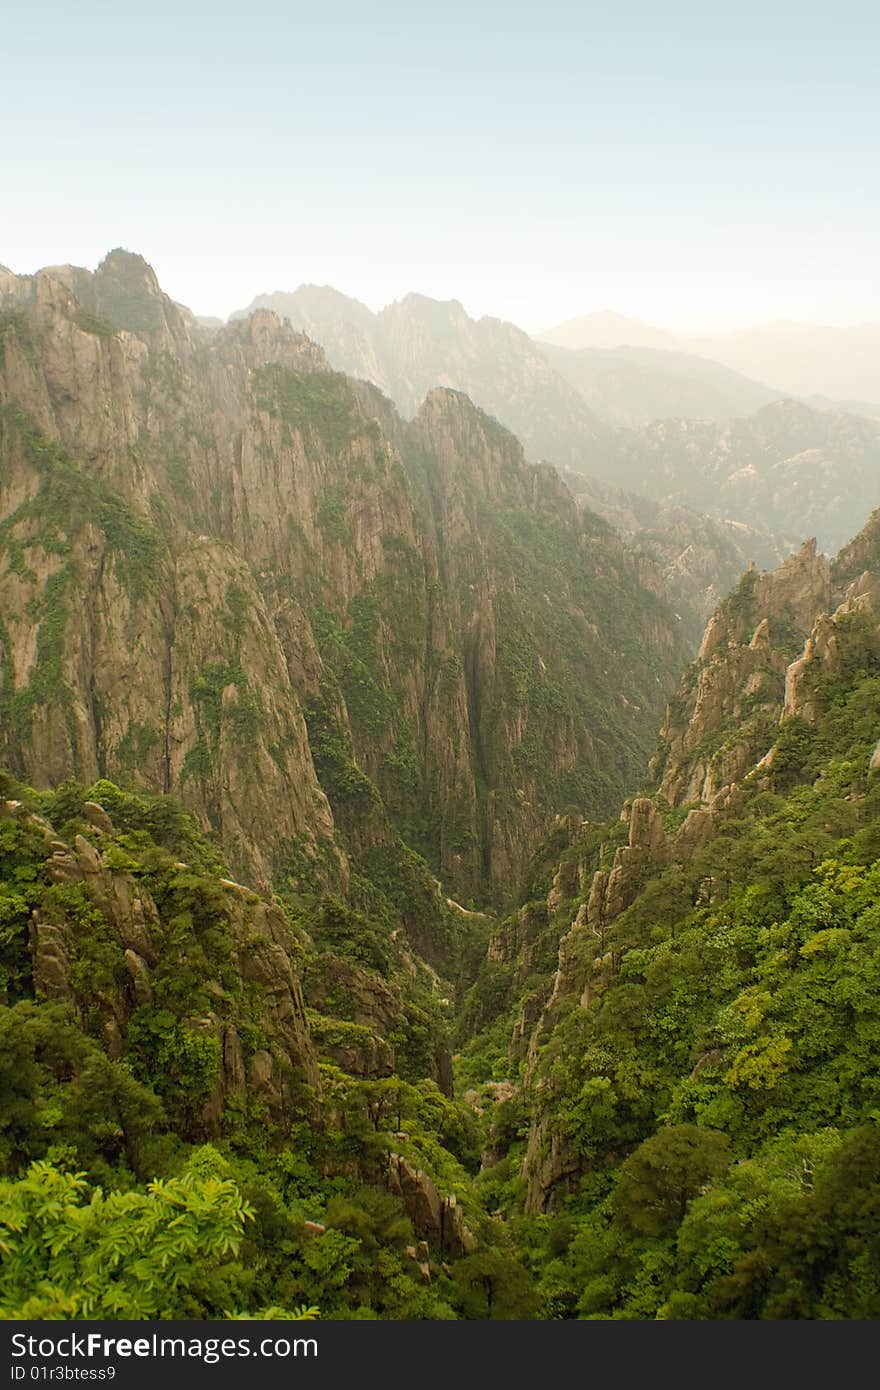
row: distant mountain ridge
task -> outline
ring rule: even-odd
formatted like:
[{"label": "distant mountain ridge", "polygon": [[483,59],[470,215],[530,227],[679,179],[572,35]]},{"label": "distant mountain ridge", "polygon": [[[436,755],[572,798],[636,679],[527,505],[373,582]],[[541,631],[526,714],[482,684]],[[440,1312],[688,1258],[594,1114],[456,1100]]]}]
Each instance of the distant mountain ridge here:
[{"label": "distant mountain ridge", "polygon": [[789,399],[770,403],[748,417],[721,422],[683,419],[655,421],[638,431],[619,432],[619,451],[603,467],[600,474],[615,485],[644,493],[658,501],[690,507],[713,515],[738,520],[760,530],[804,539],[815,535],[822,550],[834,552],[857,530],[862,518],[880,502],[880,422],[859,416],[812,409],[798,401]]},{"label": "distant mountain ridge", "polygon": [[601,446],[607,451],[611,438],[608,426],[588,407],[580,392],[554,370],[537,344],[516,326],[493,318],[471,319],[457,300],[441,302],[413,293],[374,314],[365,306],[329,287],[303,286],[295,292],[260,295],[237,318],[260,308],[271,310],[322,345],[333,367],[374,383],[395,402],[402,415],[412,418],[429,390],[441,385],[462,391],[517,435],[532,460],[547,460],[583,470],[585,454]]},{"label": "distant mountain ridge", "polygon": [[575,351],[630,347],[651,348],[697,355],[764,383],[777,394],[825,397],[840,403],[880,402],[880,324],[821,325],[782,321],[729,332],[699,333],[673,333],[609,311],[577,317],[535,336],[540,343]]},{"label": "distant mountain ridge", "polygon": [[[816,410],[722,364],[684,352],[645,346],[572,350],[533,340],[513,325],[489,318],[473,321],[458,301],[439,302],[413,293],[375,314],[366,306],[327,287],[305,286],[291,294],[260,295],[251,308],[270,308],[321,345],[334,367],[377,384],[410,417],[428,391],[438,385],[460,390],[519,437],[528,456],[678,508],[686,508],[766,534],[768,543],[746,558],[771,562],[781,554],[775,536],[796,543],[815,535],[822,550],[839,548],[880,500],[880,424],[833,408]],[[610,313],[583,319],[599,339],[624,334],[636,337],[645,326]],[[715,598],[732,576],[705,585]]]},{"label": "distant mountain ridge", "polygon": [[542,351],[554,368],[579,390],[588,405],[609,422],[623,427],[638,427],[662,418],[721,419],[748,415],[782,396],[780,392],[709,359],[689,353],[650,347],[626,346],[573,350],[542,342]]},{"label": "distant mountain ridge", "polygon": [[[671,416],[722,418],[750,413],[783,394],[719,364],[677,349],[673,336],[610,313],[589,317],[600,321],[589,347],[575,350],[567,344],[531,338],[516,326],[491,317],[472,320],[458,300],[438,301],[414,292],[376,312],[330,287],[303,285],[293,292],[260,295],[235,319],[256,308],[268,308],[322,345],[336,368],[372,381],[391,397],[405,416],[412,416],[427,390],[437,384],[460,388],[517,434],[532,457],[589,471],[576,457],[608,441],[607,426],[635,426]],[[620,340],[633,343],[621,349]]]}]

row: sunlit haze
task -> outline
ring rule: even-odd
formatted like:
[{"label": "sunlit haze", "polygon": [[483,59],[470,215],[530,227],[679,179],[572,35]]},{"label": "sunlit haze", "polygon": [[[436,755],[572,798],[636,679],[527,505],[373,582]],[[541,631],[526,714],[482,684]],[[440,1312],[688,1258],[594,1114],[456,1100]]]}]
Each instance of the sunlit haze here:
[{"label": "sunlit haze", "polygon": [[461,300],[472,315],[495,314],[537,331],[572,316],[608,308],[678,330],[723,328],[779,318],[832,323],[879,320],[876,58],[880,11],[869,5],[560,4],[449,3],[444,6],[274,3],[123,6],[90,0],[76,6],[52,1],[6,13],[0,110],[5,133],[0,261],[19,273],[66,260],[92,267],[117,244],[146,255],[169,293],[201,314],[225,316],[262,292],[310,282],[333,285],[376,308],[411,291]]}]

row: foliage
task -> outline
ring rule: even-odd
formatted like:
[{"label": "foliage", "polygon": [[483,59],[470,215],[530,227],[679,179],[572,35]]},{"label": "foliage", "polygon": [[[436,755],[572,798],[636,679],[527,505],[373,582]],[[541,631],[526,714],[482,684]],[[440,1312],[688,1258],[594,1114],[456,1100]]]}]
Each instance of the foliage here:
[{"label": "foliage", "polygon": [[[48,1162],[34,1162],[20,1180],[0,1183],[0,1252],[4,1255],[0,1280],[0,1316],[7,1318],[132,1319],[187,1317],[191,1310],[193,1293],[209,1288],[213,1277],[240,1249],[245,1223],[252,1215],[232,1181],[205,1173],[204,1161],[180,1178],[152,1180],[144,1192],[105,1193],[99,1188],[90,1190],[83,1174],[60,1171]],[[213,1316],[222,1316],[223,1308],[215,1306]]]},{"label": "foliage", "polygon": [[[331,450],[336,452],[350,441],[359,428],[365,428],[367,422],[362,420],[355,395],[348,380],[343,374],[327,371],[296,372],[277,363],[270,363],[254,371],[254,387],[258,405],[273,414],[277,414],[289,426],[301,432],[315,435]],[[328,525],[336,525],[328,511]],[[334,534],[333,539],[342,538]]]},{"label": "foliage", "polygon": [[[262,906],[254,895],[230,896],[216,851],[173,799],[125,791],[104,780],[88,788],[71,781],[40,794],[2,773],[0,794],[22,803],[22,811],[0,821],[0,955],[7,979],[6,1006],[0,1008],[0,1169],[7,1222],[3,1314],[12,1317],[273,1317],[324,1316],[454,1317],[457,1306],[451,1280],[438,1268],[437,1285],[425,1286],[407,1249],[415,1237],[401,1202],[383,1190],[389,1152],[402,1151],[467,1204],[482,1145],[475,1117],[430,1081],[445,1029],[427,974],[406,976],[392,934],[399,912],[367,879],[354,883],[351,904],[333,898],[295,903],[290,938],[278,937],[292,962],[303,959],[305,922],[314,959],[353,968],[361,989],[380,988],[396,1010],[388,1035],[401,1075],[363,1082],[328,1068],[324,1109],[289,1076],[286,1115],[224,1092],[223,1030],[234,1025],[245,1064],[274,1045],[264,989],[247,977],[248,940],[233,923]],[[130,904],[136,894],[148,894],[158,918],[150,923],[149,999],[136,998],[103,884],[94,898],[78,882],[52,883],[46,873],[47,835],[90,840],[115,884],[114,900]],[[52,1002],[34,982],[27,940],[34,911],[61,932],[63,999]],[[369,1030],[343,1019],[353,1002],[342,994],[330,1029],[363,1037]],[[122,1057],[105,1051],[111,1018]]]},{"label": "foliage", "polygon": [[55,550],[60,546],[62,554],[69,551],[71,535],[76,525],[85,521],[97,524],[103,532],[108,550],[112,552],[119,567],[120,575],[133,600],[141,599],[153,583],[160,561],[159,542],[150,522],[132,509],[123,497],[98,477],[87,472],[57,444],[44,436],[17,406],[8,404],[0,407],[0,448],[9,449],[16,442],[42,481],[36,495],[23,503],[0,527],[0,539],[24,521],[38,522],[41,533]]}]

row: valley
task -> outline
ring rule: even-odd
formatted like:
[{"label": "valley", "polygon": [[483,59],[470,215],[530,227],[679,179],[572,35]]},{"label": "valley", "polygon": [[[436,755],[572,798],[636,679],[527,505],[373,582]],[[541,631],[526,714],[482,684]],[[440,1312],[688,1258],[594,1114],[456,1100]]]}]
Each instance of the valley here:
[{"label": "valley", "polygon": [[876,1317],[880,1303],[876,1242],[880,621],[880,425],[864,414],[808,404],[662,344],[549,347],[509,325],[413,294],[379,313],[315,286],[260,298],[247,313],[207,325],[169,298],[144,258],[117,248],[92,272],[66,265],[0,278],[0,1220],[9,1253],[0,1275],[0,1315],[14,1318],[676,1319]]}]

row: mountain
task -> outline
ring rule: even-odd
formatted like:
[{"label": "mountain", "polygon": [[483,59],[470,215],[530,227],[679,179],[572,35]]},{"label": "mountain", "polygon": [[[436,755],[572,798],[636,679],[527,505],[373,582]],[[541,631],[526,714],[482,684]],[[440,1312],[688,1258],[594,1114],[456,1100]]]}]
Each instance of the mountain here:
[{"label": "mountain", "polygon": [[749,417],[722,422],[666,419],[617,436],[617,451],[602,464],[593,457],[593,472],[616,485],[661,501],[741,522],[760,531],[796,537],[817,536],[820,546],[831,553],[841,546],[880,499],[880,426],[876,420],[835,412],[814,410],[792,399],[769,404]]},{"label": "mountain", "polygon": [[[880,943],[880,509],[832,561],[810,540],[772,569],[748,568],[711,616],[695,661],[692,631],[718,574],[776,540],[588,479],[577,499],[552,467],[529,464],[517,439],[458,390],[434,385],[409,420],[374,385],[331,370],[319,346],[265,309],[209,332],[165,295],[144,259],[116,250],[92,274],[71,266],[0,279],[0,1134],[0,1316],[9,1319],[842,1319],[880,1316],[878,1240]],[[764,505],[795,512],[790,467],[776,498],[764,473],[793,440],[815,437],[817,413],[791,402],[764,407],[750,439]],[[868,486],[870,422],[825,414],[827,463],[800,475]],[[709,458],[719,493],[732,465],[721,444]],[[818,491],[836,526],[845,512],[837,493]]]},{"label": "mountain", "polygon": [[625,802],[619,819],[599,826],[566,816],[536,854],[521,888],[520,907],[494,927],[487,956],[461,1010],[462,1071],[476,1084],[488,1074],[502,1100],[491,1118],[484,1190],[510,1222],[523,1209],[545,1215],[534,1259],[546,1316],[592,1318],[847,1318],[874,1315],[880,1303],[880,1271],[872,1243],[876,1231],[877,1077],[873,1054],[880,980],[880,935],[877,924],[880,787],[880,510],[833,564],[808,544],[773,572],[750,571],[710,620],[699,655],[668,709],[649,791]]},{"label": "mountain", "polygon": [[249,309],[269,308],[320,343],[335,368],[372,381],[394,400],[402,414],[411,416],[428,390],[438,384],[460,389],[519,436],[531,457],[587,470],[596,447],[608,450],[611,436],[605,425],[635,425],[666,416],[723,417],[750,413],[781,394],[711,361],[683,352],[658,349],[665,344],[622,348],[605,346],[576,351],[542,340],[534,341],[512,325],[490,318],[473,321],[456,301],[442,303],[414,293],[375,314],[364,305],[328,287],[302,286],[296,292],[259,295]]},{"label": "mountain", "polygon": [[729,590],[735,587],[742,573],[752,566],[774,569],[797,545],[797,538],[771,534],[737,522],[702,514],[680,505],[652,501],[641,494],[626,492],[608,483],[563,469],[561,474],[578,502],[610,523],[634,547],[649,555],[662,574],[666,591],[691,630],[702,631],[702,626]]},{"label": "mountain", "polygon": [[[0,280],[0,755],[0,1156],[4,1244],[0,1310],[72,1316],[222,1315],[232,1307],[276,1317],[317,1302],[326,1315],[481,1316],[489,1265],[502,1288],[495,1306],[529,1316],[535,1308],[528,1272],[475,1193],[481,1141],[475,1112],[452,1096],[450,1013],[483,953],[495,906],[509,900],[535,843],[564,807],[605,815],[642,776],[664,700],[691,640],[665,598],[658,567],[573,498],[552,468],[529,465],[517,440],[458,391],[435,387],[408,422],[376,388],[331,371],[319,347],[265,310],[207,333],[164,293],[143,258],[116,250],[92,274],[70,266]],[[107,1282],[90,1253],[106,1239],[110,1269],[121,1239],[138,1272]],[[56,1214],[87,1211],[58,1264]]]},{"label": "mountain", "polygon": [[694,337],[685,343],[689,350],[714,359],[737,371],[766,382],[781,391],[794,395],[807,397],[817,395],[843,401],[855,399],[870,402],[880,400],[880,325],[870,323],[845,326],[826,326],[792,323],[778,323],[730,334]]},{"label": "mountain", "polygon": [[464,392],[479,406],[517,435],[530,458],[581,467],[586,454],[609,437],[606,425],[588,408],[579,391],[556,372],[535,343],[516,326],[490,317],[472,321],[458,301],[440,302],[414,293],[374,314],[368,308],[328,287],[304,286],[294,292],[259,295],[242,315],[266,307],[321,344],[334,368],[372,382],[389,395],[405,418],[414,415],[427,392],[440,385]]},{"label": "mountain", "polygon": [[557,371],[577,388],[590,408],[605,420],[616,425],[636,427],[661,418],[676,417],[718,419],[748,415],[779,397],[781,393],[730,370],[718,363],[691,354],[637,347],[572,350],[542,343],[542,351]]},{"label": "mountain", "polygon": [[780,322],[733,331],[707,334],[671,333],[610,311],[578,317],[536,336],[541,343],[579,353],[585,350],[647,349],[708,359],[771,389],[776,394],[804,397],[819,396],[841,403],[856,401],[875,402],[880,399],[880,325],[869,323],[838,326]]},{"label": "mountain", "polygon": [[649,349],[672,350],[676,347],[676,339],[672,334],[621,314],[606,309],[571,319],[536,336],[539,342],[577,352],[586,349],[612,349],[624,346]]},{"label": "mountain", "polygon": [[[838,410],[816,410],[798,401],[776,398],[774,391],[715,363],[683,353],[636,348],[574,352],[533,342],[516,328],[493,319],[471,320],[461,306],[412,295],[377,314],[333,290],[306,286],[292,294],[264,295],[253,303],[271,308],[323,345],[333,366],[378,384],[407,416],[415,412],[425,393],[437,384],[460,389],[522,439],[527,455],[660,502],[741,526],[765,538],[748,558],[763,562],[813,534],[829,552],[841,546],[877,502],[878,422]],[[718,596],[733,578],[729,568],[709,579]]]},{"label": "mountain", "polygon": [[493,900],[508,891],[535,835],[567,804],[606,811],[641,774],[667,686],[691,639],[664,600],[659,571],[594,516],[581,512],[553,470],[527,465],[518,441],[457,392],[435,389],[409,424],[378,393],[329,370],[320,349],[264,309],[205,338],[165,295],[141,258],[114,251],[94,274],[65,269],[2,281],[3,639],[1,754],[14,774],[52,783],[106,777],[154,792],[173,792],[219,836],[233,872],[265,889],[301,869],[343,889],[353,861],[379,866],[417,849],[457,895]]}]

